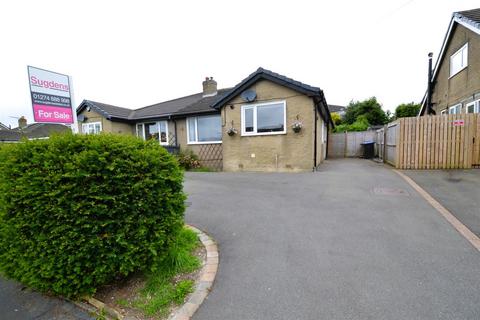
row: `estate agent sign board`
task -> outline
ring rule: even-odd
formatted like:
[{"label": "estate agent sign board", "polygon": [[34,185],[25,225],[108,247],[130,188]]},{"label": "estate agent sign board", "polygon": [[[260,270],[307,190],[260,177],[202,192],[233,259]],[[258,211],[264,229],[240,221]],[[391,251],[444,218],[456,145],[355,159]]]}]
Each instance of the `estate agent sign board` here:
[{"label": "estate agent sign board", "polygon": [[62,74],[33,67],[28,66],[29,83],[34,117],[34,122],[47,123],[53,123],[74,124],[74,117],[72,109],[72,101],[70,86],[69,76]]}]

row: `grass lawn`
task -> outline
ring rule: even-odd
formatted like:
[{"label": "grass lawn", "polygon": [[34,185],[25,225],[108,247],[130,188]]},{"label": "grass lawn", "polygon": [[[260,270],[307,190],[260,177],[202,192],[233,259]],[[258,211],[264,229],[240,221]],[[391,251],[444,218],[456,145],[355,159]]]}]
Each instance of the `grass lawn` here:
[{"label": "grass lawn", "polygon": [[123,284],[116,287],[101,291],[98,298],[117,309],[122,309],[128,313],[132,313],[138,316],[144,315],[146,319],[162,319],[167,317],[172,307],[182,304],[187,296],[194,290],[196,271],[200,269],[202,260],[198,257],[199,253],[199,249],[203,248],[196,234],[189,229],[185,228],[180,233],[176,243],[169,251],[167,256],[156,266],[155,270],[146,274],[134,277],[128,280]]}]

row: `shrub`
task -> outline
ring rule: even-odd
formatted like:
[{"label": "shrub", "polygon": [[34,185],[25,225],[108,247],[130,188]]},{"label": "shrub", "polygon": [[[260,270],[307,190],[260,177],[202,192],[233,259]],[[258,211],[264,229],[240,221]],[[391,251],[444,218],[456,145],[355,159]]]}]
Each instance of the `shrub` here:
[{"label": "shrub", "polygon": [[164,257],[183,224],[184,202],[185,198],[182,188],[183,172],[173,157],[157,143],[119,135],[77,135],[67,134],[44,140],[29,141],[4,147],[0,151],[0,270],[6,275],[36,289],[70,297],[93,293],[97,287],[110,281],[116,277],[125,276],[135,271],[148,269]]},{"label": "shrub", "polygon": [[178,153],[177,158],[180,166],[186,170],[200,168],[201,166],[197,155],[195,154],[190,150],[185,150]]},{"label": "shrub", "polygon": [[348,124],[352,124],[357,120],[359,116],[364,115],[366,116],[367,120],[370,125],[382,125],[388,122],[388,117],[382,108],[381,104],[377,101],[376,97],[372,97],[362,101],[351,101],[347,107],[344,121]]},{"label": "shrub", "polygon": [[342,118],[339,113],[335,112],[332,112],[331,115],[332,121],[333,121],[335,125],[339,125],[342,124]]},{"label": "shrub", "polygon": [[420,110],[421,106],[421,104],[415,104],[414,102],[410,102],[412,103],[400,104],[395,110],[395,118],[409,117],[413,117],[417,116]]},{"label": "shrub", "polygon": [[369,123],[366,116],[364,115],[360,115],[354,123],[350,124],[342,124],[338,126],[336,126],[334,130],[335,132],[356,131],[364,131],[368,129],[369,125]]}]

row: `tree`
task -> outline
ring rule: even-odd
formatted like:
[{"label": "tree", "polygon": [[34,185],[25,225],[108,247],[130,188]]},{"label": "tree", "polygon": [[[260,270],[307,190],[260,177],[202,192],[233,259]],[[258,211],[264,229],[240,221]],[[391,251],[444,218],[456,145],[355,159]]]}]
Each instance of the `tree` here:
[{"label": "tree", "polygon": [[359,115],[357,119],[353,124],[346,124],[346,123],[336,126],[334,132],[341,132],[350,131],[348,132],[355,131],[363,131],[367,130],[369,126],[370,126],[366,117],[366,115]]},{"label": "tree", "polygon": [[331,116],[332,120],[336,126],[341,124],[342,122],[342,118],[338,113],[334,112],[330,114],[332,115]]},{"label": "tree", "polygon": [[361,115],[365,115],[367,120],[370,125],[382,125],[388,122],[388,118],[386,114],[382,109],[381,104],[377,101],[376,97],[372,97],[362,101],[351,101],[348,105],[344,120],[348,124],[353,124],[357,119]]},{"label": "tree", "polygon": [[397,118],[408,117],[412,117],[417,116],[420,110],[421,106],[420,104],[416,104],[412,102],[410,103],[405,104],[400,104],[395,110],[395,117]]}]

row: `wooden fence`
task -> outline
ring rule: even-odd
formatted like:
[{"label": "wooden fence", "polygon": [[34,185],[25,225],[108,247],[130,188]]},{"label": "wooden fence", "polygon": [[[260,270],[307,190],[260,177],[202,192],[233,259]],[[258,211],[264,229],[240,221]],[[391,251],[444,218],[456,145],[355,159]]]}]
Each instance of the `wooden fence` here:
[{"label": "wooden fence", "polygon": [[329,145],[328,156],[332,158],[345,157],[358,157],[362,155],[362,149],[361,144],[370,141],[374,141],[376,133],[375,131],[364,131],[360,132],[355,132],[335,133],[329,134]]},{"label": "wooden fence", "polygon": [[[399,119],[387,127],[386,135],[394,136],[395,140],[394,147],[390,152],[394,152],[394,156],[390,155],[389,162],[397,168],[404,169],[457,169],[479,167],[480,161],[480,116],[476,114],[454,114],[447,115],[416,117]],[[385,151],[386,146],[382,145]],[[386,157],[389,153],[387,149]]]}]

